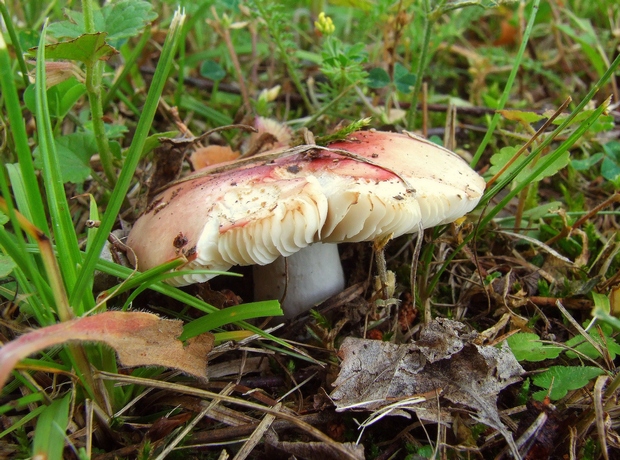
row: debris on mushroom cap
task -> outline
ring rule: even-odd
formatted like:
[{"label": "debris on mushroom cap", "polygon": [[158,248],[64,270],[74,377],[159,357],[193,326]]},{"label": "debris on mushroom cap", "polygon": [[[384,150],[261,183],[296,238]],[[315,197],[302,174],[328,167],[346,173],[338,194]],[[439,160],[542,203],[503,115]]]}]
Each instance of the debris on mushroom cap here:
[{"label": "debris on mushroom cap", "polygon": [[209,145],[209,146],[198,148],[190,155],[190,161],[194,169],[201,169],[208,166],[234,160],[240,155],[239,152],[233,151],[231,147],[227,146],[213,145]]},{"label": "debris on mushroom cap", "polygon": [[[126,243],[132,248],[139,270],[145,270],[181,255],[188,257],[187,269],[227,270],[234,265],[268,264],[281,255],[288,256],[315,242],[356,242],[417,232],[419,227],[426,228],[454,221],[474,208],[485,189],[485,181],[457,155],[422,138],[408,134],[367,131],[353,133],[345,140],[332,144],[326,149],[309,149],[305,152],[275,156],[268,152],[254,157],[252,162],[238,161],[239,169],[223,168],[206,169],[204,175],[174,185],[157,197],[135,224]],[[216,275],[193,274],[174,278],[171,283],[179,285],[205,281]]]}]

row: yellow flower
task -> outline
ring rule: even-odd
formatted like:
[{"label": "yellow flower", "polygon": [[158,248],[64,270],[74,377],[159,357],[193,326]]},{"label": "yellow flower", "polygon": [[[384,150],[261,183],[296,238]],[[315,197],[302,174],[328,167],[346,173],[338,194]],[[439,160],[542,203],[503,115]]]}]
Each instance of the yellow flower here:
[{"label": "yellow flower", "polygon": [[316,29],[324,35],[331,35],[335,31],[335,27],[333,23],[332,19],[323,12],[320,12],[318,18],[318,19],[314,24]]}]

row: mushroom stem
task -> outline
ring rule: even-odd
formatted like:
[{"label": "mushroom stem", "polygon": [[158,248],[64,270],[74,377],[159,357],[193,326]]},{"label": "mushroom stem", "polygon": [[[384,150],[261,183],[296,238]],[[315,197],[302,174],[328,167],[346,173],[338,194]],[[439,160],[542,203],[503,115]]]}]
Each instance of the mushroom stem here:
[{"label": "mushroom stem", "polygon": [[270,264],[262,266],[254,265],[254,288],[255,300],[261,300],[276,299],[281,301],[285,318],[290,319],[303,313],[319,303],[340,292],[344,289],[345,281],[338,251],[336,244],[327,244],[315,243],[286,258],[280,257]]}]

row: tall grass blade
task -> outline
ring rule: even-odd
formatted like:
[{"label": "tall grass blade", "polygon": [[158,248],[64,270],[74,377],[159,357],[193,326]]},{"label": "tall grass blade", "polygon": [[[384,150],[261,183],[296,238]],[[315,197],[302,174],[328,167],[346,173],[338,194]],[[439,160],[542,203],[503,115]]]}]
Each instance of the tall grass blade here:
[{"label": "tall grass blade", "polygon": [[35,225],[49,235],[44,207],[36,176],[24,120],[22,115],[21,106],[13,76],[10,57],[3,37],[0,33],[0,82],[4,103],[9,120],[11,133],[15,143],[15,147],[24,186],[27,193],[27,209],[20,209]]},{"label": "tall grass blade", "polygon": [[[513,67],[507,81],[498,105],[497,110],[502,110],[508,100],[514,82],[518,72],[533,28],[540,4],[540,0],[535,0],[532,7],[531,14],[524,32],[521,45],[515,57]],[[472,168],[476,166],[486,147],[490,141],[501,116],[499,112],[496,112],[492,119],[488,129],[473,158],[470,164]]]},{"label": "tall grass blade", "polygon": [[[44,27],[41,36],[37,53],[36,80],[35,84],[36,106],[36,114],[39,148],[43,162],[42,172],[46,191],[53,231],[52,232],[59,256],[59,262],[66,288],[70,291],[76,283],[77,267],[81,259],[77,238],[69,210],[69,206],[64,187],[54,140],[47,97],[45,57],[45,47],[46,27]],[[78,309],[77,314],[82,314]]]},{"label": "tall grass blade", "polygon": [[33,458],[44,458],[47,460],[62,460],[65,441],[65,432],[68,424],[71,395],[70,393],[61,398],[57,399],[44,409],[39,417],[34,431],[33,448]]},{"label": "tall grass blade", "polygon": [[129,151],[96,235],[93,239],[83,263],[75,286],[70,297],[70,302],[74,304],[82,298],[89,284],[100,254],[110,232],[115,224],[117,217],[130,186],[133,175],[137,166],[152,123],[163,90],[172,65],[185,18],[185,14],[177,10],[171,24],[170,32],[165,41],[159,61]]}]

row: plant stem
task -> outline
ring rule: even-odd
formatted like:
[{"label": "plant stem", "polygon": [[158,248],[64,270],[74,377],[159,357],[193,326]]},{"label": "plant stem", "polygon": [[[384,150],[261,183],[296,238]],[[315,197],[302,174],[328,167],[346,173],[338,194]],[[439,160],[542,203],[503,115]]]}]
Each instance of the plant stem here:
[{"label": "plant stem", "polygon": [[266,23],[269,32],[273,38],[281,57],[285,64],[289,75],[302,99],[306,108],[310,113],[314,113],[315,109],[308,97],[295,68],[291,60],[289,51],[285,46],[279,31],[273,24],[273,18],[269,17],[264,7],[263,0],[256,0],[255,5],[259,13],[260,17],[264,19]]},{"label": "plant stem", "polygon": [[328,103],[322,107],[319,111],[315,112],[306,122],[304,122],[302,126],[311,126],[318,118],[324,114],[338,103],[348,92],[357,87],[358,81],[356,81],[342,90],[342,92]]},{"label": "plant stem", "polygon": [[22,177],[27,193],[28,208],[20,210],[31,219],[40,228],[49,235],[49,231],[42,197],[40,193],[31,152],[28,143],[28,137],[19,99],[13,76],[11,62],[4,38],[0,33],[0,86],[9,121],[10,131],[15,144],[15,148]]},{"label": "plant stem", "polygon": [[215,19],[210,23],[214,28],[217,34],[221,36],[229,53],[236,75],[242,97],[244,107],[246,114],[252,114],[252,106],[239,59],[231,38],[229,24],[221,21],[215,10],[215,7],[212,7],[212,13]]},{"label": "plant stem", "polygon": [[103,62],[98,61],[93,63],[87,63],[86,68],[86,87],[91,109],[91,113],[93,125],[93,129],[98,149],[101,162],[104,172],[109,184],[113,186],[116,182],[116,175],[113,163],[113,158],[110,149],[108,139],[105,132],[105,127],[103,119],[103,106],[101,92],[101,86],[103,66]]},{"label": "plant stem", "polygon": [[[113,186],[116,182],[116,175],[113,164],[113,158],[110,149],[108,139],[105,132],[105,126],[103,120],[103,107],[101,89],[102,85],[103,61],[87,61],[85,70],[86,78],[85,84],[91,109],[91,114],[93,125],[93,130],[101,162],[104,172],[109,184]],[[92,0],[82,0],[82,7],[84,18],[85,33],[90,34],[95,33],[94,14]]]},{"label": "plant stem", "polygon": [[15,31],[11,17],[7,8],[4,2],[0,2],[0,13],[4,21],[6,28],[11,40],[22,76],[24,82],[25,88],[30,84],[28,76],[28,72],[20,45],[19,40]]},{"label": "plant stem", "polygon": [[92,0],[82,0],[82,9],[84,20],[84,24],[86,34],[94,33],[95,31],[94,14],[94,10]]},{"label": "plant stem", "polygon": [[509,76],[505,87],[495,114],[492,119],[488,129],[470,164],[472,168],[476,166],[491,138],[501,116],[499,110],[503,109],[508,99],[510,92],[518,71],[532,31],[540,4],[540,0],[534,0],[530,17],[528,23],[524,32],[522,42],[515,58],[513,67]]},{"label": "plant stem", "polygon": [[416,75],[416,81],[412,95],[411,104],[409,110],[407,122],[407,127],[410,131],[414,129],[417,110],[418,97],[423,80],[426,65],[426,61],[430,40],[431,30],[434,23],[434,18],[431,18],[431,11],[430,0],[425,0],[424,31],[423,40],[417,67],[415,75]]}]

